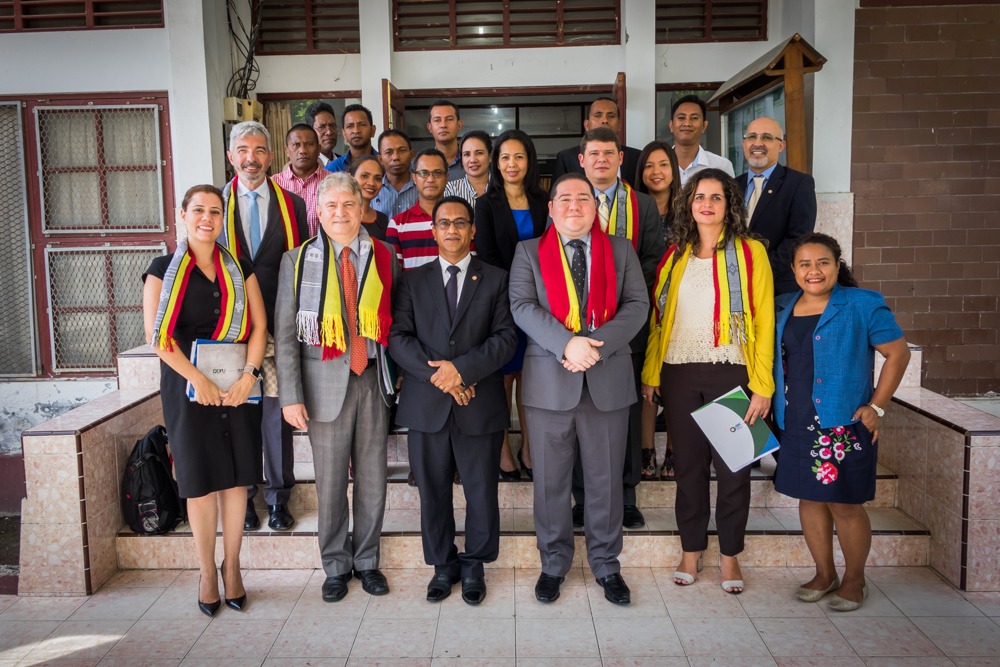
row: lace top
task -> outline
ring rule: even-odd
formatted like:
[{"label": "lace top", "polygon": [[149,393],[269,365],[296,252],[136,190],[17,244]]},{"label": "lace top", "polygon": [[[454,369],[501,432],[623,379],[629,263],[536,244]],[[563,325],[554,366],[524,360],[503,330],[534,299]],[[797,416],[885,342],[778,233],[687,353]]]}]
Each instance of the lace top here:
[{"label": "lace top", "polygon": [[742,349],[736,344],[714,346],[714,308],[715,304],[713,271],[714,257],[700,259],[692,254],[682,277],[678,292],[677,305],[664,363],[671,364],[696,363],[728,363],[745,365]]}]

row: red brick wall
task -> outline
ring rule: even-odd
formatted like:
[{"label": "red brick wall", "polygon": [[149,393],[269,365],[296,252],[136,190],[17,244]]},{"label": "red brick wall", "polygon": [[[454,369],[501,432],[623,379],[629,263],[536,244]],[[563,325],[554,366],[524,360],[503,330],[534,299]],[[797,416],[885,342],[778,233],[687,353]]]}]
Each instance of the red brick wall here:
[{"label": "red brick wall", "polygon": [[971,395],[1000,390],[1000,315],[997,308],[1000,291],[1000,5],[976,5],[869,8],[857,9],[852,150],[852,189],[856,196],[854,246],[855,271],[862,286],[882,291],[910,341],[924,346],[924,386],[947,395]]}]

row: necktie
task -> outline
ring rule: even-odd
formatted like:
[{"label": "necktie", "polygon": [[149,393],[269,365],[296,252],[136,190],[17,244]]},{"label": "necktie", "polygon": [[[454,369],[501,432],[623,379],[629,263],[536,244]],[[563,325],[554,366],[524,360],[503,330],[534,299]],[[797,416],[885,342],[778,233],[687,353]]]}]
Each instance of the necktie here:
[{"label": "necktie", "polygon": [[757,204],[760,198],[765,179],[763,175],[757,175],[753,177],[754,189],[751,195],[748,205],[748,214],[747,218],[748,224],[752,217]]},{"label": "necktie", "polygon": [[452,321],[454,320],[457,308],[458,296],[458,275],[460,271],[459,267],[452,265],[447,267],[447,270],[450,275],[445,287],[446,296],[448,304],[449,315]]},{"label": "necktie", "polygon": [[349,330],[350,365],[352,372],[356,375],[361,375],[367,367],[368,362],[367,347],[364,337],[359,334],[358,311],[358,288],[357,277],[354,265],[351,259],[351,251],[350,247],[344,247],[341,254],[341,278],[347,312],[347,326]]},{"label": "necktie", "polygon": [[599,201],[598,212],[602,231],[607,232],[609,226],[610,216],[610,208],[607,193],[599,193],[598,197]]},{"label": "necktie", "polygon": [[261,241],[261,223],[259,207],[257,201],[259,194],[253,190],[247,193],[250,201],[249,207],[250,244],[251,246],[251,258],[255,257]]},{"label": "necktie", "polygon": [[571,263],[571,274],[578,298],[578,302],[582,312],[586,302],[587,290],[586,248],[584,242],[578,239],[570,240],[568,244],[574,251]]}]

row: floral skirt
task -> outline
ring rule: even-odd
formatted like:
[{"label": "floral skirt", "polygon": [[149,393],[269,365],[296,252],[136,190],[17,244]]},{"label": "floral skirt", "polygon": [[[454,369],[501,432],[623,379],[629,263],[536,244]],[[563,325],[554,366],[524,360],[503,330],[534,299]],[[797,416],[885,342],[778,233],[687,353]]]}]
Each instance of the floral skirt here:
[{"label": "floral skirt", "polygon": [[818,502],[861,504],[874,498],[876,485],[877,447],[871,440],[872,433],[860,422],[821,430],[817,416],[814,423],[802,429],[791,429],[780,432],[781,447],[775,477],[775,487],[778,492],[791,497]]}]

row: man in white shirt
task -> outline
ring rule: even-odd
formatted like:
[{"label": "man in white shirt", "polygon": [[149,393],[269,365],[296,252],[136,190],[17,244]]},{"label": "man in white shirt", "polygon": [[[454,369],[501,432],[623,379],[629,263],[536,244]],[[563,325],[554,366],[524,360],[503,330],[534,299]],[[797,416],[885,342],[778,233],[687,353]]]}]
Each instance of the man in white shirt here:
[{"label": "man in white shirt", "polygon": [[687,95],[677,100],[672,108],[669,126],[675,143],[673,147],[677,155],[682,187],[693,174],[705,168],[719,168],[733,178],[736,174],[730,160],[707,150],[700,145],[701,139],[708,127],[706,103],[696,95]]}]

